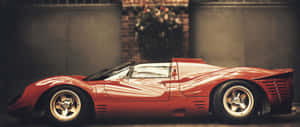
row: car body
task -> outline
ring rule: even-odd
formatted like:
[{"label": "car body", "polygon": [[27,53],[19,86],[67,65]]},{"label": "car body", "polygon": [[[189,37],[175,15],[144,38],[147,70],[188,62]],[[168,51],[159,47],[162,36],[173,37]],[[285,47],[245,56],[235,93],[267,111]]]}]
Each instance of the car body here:
[{"label": "car body", "polygon": [[[173,58],[171,62],[161,63],[147,63],[134,65],[128,64],[111,69],[105,70],[86,77],[84,76],[57,76],[44,79],[28,85],[22,94],[9,103],[8,109],[13,115],[22,112],[29,113],[40,107],[43,100],[49,100],[46,95],[52,90],[61,86],[71,86],[77,88],[85,93],[89,99],[91,111],[97,118],[126,117],[196,117],[202,115],[207,115],[211,112],[216,111],[214,105],[218,105],[218,102],[214,103],[217,91],[222,92],[220,86],[229,82],[238,81],[242,84],[246,83],[245,87],[250,87],[249,90],[252,91],[251,96],[247,96],[247,90],[241,91],[238,96],[243,95],[242,99],[234,98],[237,93],[229,93],[227,100],[223,98],[224,101],[230,101],[229,107],[237,111],[242,112],[242,108],[245,108],[245,104],[249,107],[257,103],[256,113],[266,114],[267,113],[289,113],[291,110],[293,95],[292,77],[293,69],[280,69],[270,70],[258,68],[242,67],[236,67],[232,68],[220,67],[207,64],[201,59],[177,58]],[[237,103],[245,100],[244,98],[250,99],[243,105]],[[241,106],[237,109],[236,105]],[[257,92],[260,96],[256,96]],[[252,97],[256,100],[251,100]]]}]

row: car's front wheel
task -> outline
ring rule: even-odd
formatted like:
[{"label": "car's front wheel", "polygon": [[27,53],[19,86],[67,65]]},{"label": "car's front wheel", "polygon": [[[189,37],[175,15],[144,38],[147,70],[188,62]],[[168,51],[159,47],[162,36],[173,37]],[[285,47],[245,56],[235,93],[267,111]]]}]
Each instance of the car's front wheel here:
[{"label": "car's front wheel", "polygon": [[48,103],[46,107],[47,112],[48,116],[49,119],[56,124],[64,124],[62,125],[68,124],[72,124],[77,123],[88,117],[88,113],[89,106],[88,99],[85,94],[80,89],[68,86],[63,86],[65,87],[59,87],[55,89],[51,90],[51,91],[48,96]]},{"label": "car's front wheel", "polygon": [[224,121],[231,122],[244,122],[256,116],[257,113],[258,93],[255,87],[251,84],[247,82],[243,81],[229,81],[218,88],[214,96],[213,103],[213,113],[220,119]]}]

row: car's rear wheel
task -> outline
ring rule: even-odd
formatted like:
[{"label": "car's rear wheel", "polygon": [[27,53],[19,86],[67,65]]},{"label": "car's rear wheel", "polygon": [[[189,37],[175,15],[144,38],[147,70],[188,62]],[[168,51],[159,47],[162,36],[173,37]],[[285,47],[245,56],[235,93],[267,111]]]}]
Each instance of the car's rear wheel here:
[{"label": "car's rear wheel", "polygon": [[224,121],[231,122],[244,122],[249,120],[257,115],[257,109],[258,102],[259,102],[257,97],[259,93],[257,91],[255,87],[251,84],[247,82],[238,80],[236,81],[231,81],[227,82],[217,89],[213,99],[213,112],[216,117]]},{"label": "car's rear wheel", "polygon": [[47,115],[48,117],[53,123],[63,125],[79,123],[79,121],[83,121],[84,119],[88,118],[89,114],[89,105],[87,96],[79,89],[74,87],[68,86],[63,86],[53,89],[48,95],[48,102],[46,106]]}]

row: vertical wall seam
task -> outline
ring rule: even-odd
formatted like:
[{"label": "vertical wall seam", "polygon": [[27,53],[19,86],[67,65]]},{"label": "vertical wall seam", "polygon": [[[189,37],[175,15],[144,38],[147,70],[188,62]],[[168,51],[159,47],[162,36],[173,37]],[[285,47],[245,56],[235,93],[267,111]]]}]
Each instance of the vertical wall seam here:
[{"label": "vertical wall seam", "polygon": [[242,10],[242,17],[241,15],[242,19],[242,24],[241,23],[242,27],[242,31],[245,31],[241,33],[243,33],[243,37],[242,41],[244,41],[242,43],[243,47],[242,45],[243,49],[243,53],[242,57],[243,55],[242,61],[243,63],[242,64],[243,66],[247,66],[246,62],[247,64],[246,57],[247,57],[246,54],[246,42],[247,44],[245,37],[246,39],[246,27],[245,26],[247,25],[242,25],[245,24],[246,19],[245,19],[247,12],[247,10]]},{"label": "vertical wall seam", "polygon": [[71,32],[70,28],[71,29],[70,25],[71,21],[70,23],[71,20],[70,19],[71,17],[67,12],[65,16],[66,24],[66,29],[65,33],[66,31],[65,36],[66,36],[65,45],[65,56],[66,54],[65,58],[66,56],[65,64],[65,68],[66,74],[70,74],[69,70],[68,66],[69,68],[69,60],[70,44],[70,40],[71,42],[70,35],[70,30]]}]

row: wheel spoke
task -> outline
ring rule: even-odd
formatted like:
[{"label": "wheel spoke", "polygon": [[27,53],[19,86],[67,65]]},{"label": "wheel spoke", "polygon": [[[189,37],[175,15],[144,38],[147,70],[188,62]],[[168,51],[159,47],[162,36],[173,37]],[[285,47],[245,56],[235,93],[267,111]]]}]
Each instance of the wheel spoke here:
[{"label": "wheel spoke", "polygon": [[69,109],[66,109],[62,111],[62,115],[65,116],[67,116],[69,111],[67,110]]},{"label": "wheel spoke", "polygon": [[237,94],[236,90],[233,90],[232,92],[232,96],[235,97],[237,97]]},{"label": "wheel spoke", "polygon": [[64,95],[61,95],[60,97],[61,101],[64,101],[68,98]]},{"label": "wheel spoke", "polygon": [[241,102],[243,102],[244,104],[246,97],[247,99],[247,95],[245,94],[243,94],[239,97],[241,98]]},{"label": "wheel spoke", "polygon": [[246,104],[245,103],[241,103],[239,104],[240,108],[245,109],[246,109]]},{"label": "wheel spoke", "polygon": [[236,105],[231,105],[231,110],[235,112],[237,111],[239,107]]},{"label": "wheel spoke", "polygon": [[62,106],[60,104],[56,104],[55,107],[55,108],[60,110],[63,111],[64,110]]},{"label": "wheel spoke", "polygon": [[76,107],[74,106],[73,105],[69,111],[73,113],[77,112],[76,111]]},{"label": "wheel spoke", "polygon": [[228,97],[227,99],[227,103],[232,104],[232,97]]},{"label": "wheel spoke", "polygon": [[70,104],[73,105],[74,103],[74,99],[75,98],[71,97],[69,99]]},{"label": "wheel spoke", "polygon": [[62,101],[58,101],[57,103],[56,101],[56,105],[58,105],[62,106],[63,104],[63,102]]}]

